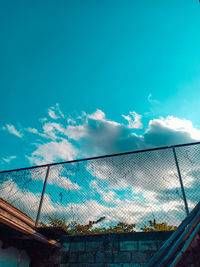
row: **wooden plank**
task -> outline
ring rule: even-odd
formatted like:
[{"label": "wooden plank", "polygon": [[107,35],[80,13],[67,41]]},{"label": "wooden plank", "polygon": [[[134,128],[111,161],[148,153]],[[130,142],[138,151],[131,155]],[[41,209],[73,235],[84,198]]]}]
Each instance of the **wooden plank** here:
[{"label": "wooden plank", "polygon": [[0,199],[0,208],[1,208],[7,211],[11,214],[15,216],[15,217],[20,219],[30,226],[33,227],[34,227],[35,224],[33,220],[26,214],[19,209],[14,206],[8,202],[1,198]]},{"label": "wooden plank", "polygon": [[28,234],[34,234],[36,231],[31,227],[21,220],[17,218],[13,215],[2,209],[0,209],[0,222],[5,224],[6,225],[11,228],[13,228],[21,232]]},{"label": "wooden plank", "polygon": [[1,223],[12,229],[14,229],[19,232],[24,234],[24,238],[30,239],[34,239],[42,243],[55,246],[59,248],[61,247],[61,244],[55,240],[49,240],[48,238],[41,234],[37,232],[37,229],[35,229],[35,224],[33,220],[27,215],[23,212],[6,201],[4,199],[0,198],[0,223]]}]

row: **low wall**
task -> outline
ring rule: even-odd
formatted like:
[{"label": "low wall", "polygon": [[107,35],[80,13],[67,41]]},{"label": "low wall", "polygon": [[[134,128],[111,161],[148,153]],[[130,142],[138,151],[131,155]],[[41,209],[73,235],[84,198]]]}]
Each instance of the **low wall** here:
[{"label": "low wall", "polygon": [[85,266],[92,267],[135,267],[144,266],[149,260],[152,256],[162,245],[170,236],[172,232],[140,232],[136,233],[110,234],[95,235],[77,236],[64,236],[61,240],[61,242],[65,248],[62,254],[61,259],[61,263],[60,267],[87,267]]},{"label": "low wall", "polygon": [[21,267],[29,267],[30,260],[26,252],[27,251],[22,250],[12,247],[6,248],[2,248],[3,243],[0,240],[0,267],[14,267],[18,266]]}]

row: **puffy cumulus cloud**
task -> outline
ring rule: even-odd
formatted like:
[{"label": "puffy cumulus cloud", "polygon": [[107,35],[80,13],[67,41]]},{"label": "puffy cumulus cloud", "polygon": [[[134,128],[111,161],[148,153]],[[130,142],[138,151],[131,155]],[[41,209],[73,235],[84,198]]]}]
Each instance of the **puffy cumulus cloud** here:
[{"label": "puffy cumulus cloud", "polygon": [[[129,123],[120,123],[116,121],[108,119],[105,113],[99,109],[91,114],[87,114],[84,112],[79,116],[67,118],[66,119],[58,104],[57,104],[49,109],[51,119],[56,119],[56,122],[47,119],[41,122],[43,127],[40,130],[35,128],[30,127],[26,128],[26,133],[33,133],[38,136],[41,140],[38,141],[37,149],[28,156],[30,162],[35,164],[44,163],[57,160],[64,160],[73,159],[77,156],[82,157],[88,157],[100,155],[117,153],[154,147],[159,146],[170,145],[195,141],[200,140],[200,130],[193,126],[191,121],[171,116],[152,119],[140,135],[135,132],[136,129],[141,129],[142,127],[141,116],[132,110],[128,116],[122,115]],[[11,125],[6,125],[6,129],[21,138],[22,134]]]},{"label": "puffy cumulus cloud", "polygon": [[158,146],[169,145],[178,144],[197,141],[200,140],[200,130],[195,128],[192,123],[191,121],[171,116],[169,116],[166,118],[154,119],[149,122],[149,126],[144,135],[144,142],[149,145]]},{"label": "puffy cumulus cloud", "polygon": [[92,114],[84,114],[81,118],[81,123],[74,125],[68,125],[65,131],[65,135],[69,138],[76,141],[80,145],[83,156],[88,156],[111,153],[115,153],[127,150],[135,149],[139,147],[141,141],[141,137],[137,135],[130,130],[134,123],[139,128],[140,120],[139,116],[136,112],[131,114],[135,116],[135,120],[130,122],[128,126],[111,120],[107,119],[105,114],[102,110],[98,110]]},{"label": "puffy cumulus cloud", "polygon": [[3,126],[2,129],[7,131],[12,134],[20,138],[24,137],[22,136],[24,135],[20,132],[22,131],[17,130],[14,125],[8,124],[5,125],[7,126]]},{"label": "puffy cumulus cloud", "polygon": [[128,123],[128,128],[135,129],[141,129],[143,126],[141,121],[141,117],[143,117],[135,112],[130,112],[130,115],[124,116],[126,115],[122,115],[123,118],[127,120],[129,124]]},{"label": "puffy cumulus cloud", "polygon": [[33,164],[40,164],[51,163],[56,161],[61,160],[65,161],[74,159],[76,156],[78,152],[77,148],[71,144],[71,143],[66,140],[63,140],[59,142],[54,142],[54,141],[43,144],[38,145],[37,149],[32,153],[30,157],[28,157],[29,161]]},{"label": "puffy cumulus cloud", "polygon": [[105,113],[98,109],[95,113],[83,116],[80,123],[76,125],[68,125],[64,133],[68,138],[77,142],[81,149],[82,155],[87,156],[116,153],[138,149],[142,149],[159,146],[170,145],[181,143],[193,142],[199,140],[200,140],[200,131],[193,126],[191,121],[170,116],[164,118],[154,119],[150,121],[146,130],[144,128],[144,133],[140,135],[136,134],[134,130],[142,127],[141,116],[135,112],[130,112],[130,115],[126,116],[122,115],[128,122],[128,125],[107,119]]},{"label": "puffy cumulus cloud", "polygon": [[[129,122],[127,124],[108,119],[105,113],[99,109],[90,115],[84,112],[79,116],[67,118],[60,109],[59,104],[57,104],[48,110],[50,118],[41,121],[42,125],[41,129],[27,127],[23,133],[15,128],[13,125],[8,124],[2,128],[19,137],[26,133],[31,133],[38,137],[37,141],[38,143],[36,150],[27,156],[31,163],[38,164],[58,160],[64,160],[73,159],[77,156],[82,157],[87,157],[117,153],[148,148],[159,146],[170,145],[195,141],[200,140],[200,130],[194,127],[191,121],[171,116],[152,119],[140,135],[134,131],[142,128],[141,116],[132,110],[127,116],[121,115]],[[52,122],[52,119],[57,121]]]},{"label": "puffy cumulus cloud", "polygon": [[[138,223],[145,219],[149,220],[151,216],[162,219],[171,223],[183,219],[184,208],[180,186],[172,150],[168,149],[149,152],[138,153],[121,156],[104,158],[96,160],[86,161],[80,167],[79,173],[65,173],[63,169],[55,168],[54,173],[50,172],[49,185],[57,185],[63,189],[70,190],[70,194],[76,194],[77,201],[68,203],[52,202],[51,195],[46,194],[44,215],[56,215],[61,217],[65,216],[70,220],[76,220],[82,223],[86,223],[90,220],[95,220],[105,215],[108,223],[122,221]],[[196,141],[200,139],[200,130],[195,128],[191,121],[170,116],[151,120],[143,133],[139,135],[133,131],[137,128],[141,128],[141,116],[133,112],[123,117],[128,121],[128,125],[114,121],[108,119],[103,111],[99,110],[91,114],[84,113],[80,116],[62,123],[59,121],[63,116],[51,108],[54,112],[49,116],[57,122],[45,120],[41,130],[28,130],[41,137],[43,143],[38,144],[36,149],[28,158],[32,164],[48,163],[63,160],[71,160],[79,156],[90,156],[128,151],[166,145]],[[188,147],[177,149],[177,155],[180,163],[184,184],[190,207],[199,199],[195,189],[199,187],[200,175],[199,161],[200,150]],[[6,187],[20,192],[20,189],[11,183],[11,187]],[[86,199],[87,191],[91,191],[91,198]],[[78,177],[84,177],[80,188]],[[19,201],[24,199],[19,194]],[[77,180],[71,179],[77,175]],[[6,191],[5,195],[11,191]]]},{"label": "puffy cumulus cloud", "polygon": [[[116,214],[116,218],[120,220],[131,220],[140,223],[141,218],[151,219],[156,218],[165,220],[164,214],[170,214],[169,219],[177,223],[180,218],[183,219],[184,207],[181,190],[173,154],[171,150],[161,150],[150,152],[138,153],[125,156],[107,158],[85,162],[85,165],[80,164],[81,172],[85,178],[84,183],[79,184],[80,180],[74,180],[71,175],[60,170],[49,179],[51,186],[56,184],[63,189],[70,190],[70,194],[77,194],[77,199],[82,200],[82,204],[74,203],[75,199],[74,197],[69,206],[63,208],[66,212],[66,214],[70,214],[70,207],[75,210],[73,217],[87,223],[88,217],[84,215],[81,210],[88,212],[91,218],[97,219],[105,214],[109,221],[114,219],[112,213]],[[31,163],[38,164],[63,160],[70,160],[80,156],[94,156],[102,154],[107,154],[174,144],[195,141],[199,139],[199,130],[194,127],[190,121],[171,116],[151,120],[143,134],[138,135],[134,131],[132,123],[136,121],[130,112],[131,120],[128,119],[128,125],[114,121],[108,119],[103,111],[99,110],[91,114],[84,113],[80,116],[75,118],[73,122],[65,125],[59,122],[53,122],[45,121],[40,135],[46,139],[52,140],[38,146],[29,158]],[[185,163],[186,168],[182,172],[183,179],[186,192],[189,192],[188,199],[190,206],[194,206],[197,200],[195,188],[199,185],[195,182],[198,174],[194,173],[194,169],[199,174],[199,169],[198,164],[188,169],[194,158],[199,160],[198,151],[188,151],[189,147],[186,152],[177,150],[177,154],[180,161]],[[128,212],[132,208],[128,206],[138,207],[138,213],[133,209],[132,213]],[[126,204],[127,212],[121,213]],[[91,174],[95,180],[91,183]],[[87,191],[89,187],[91,191],[91,196]],[[80,173],[76,173],[73,175],[79,177]],[[59,216],[63,215],[57,211]],[[79,146],[79,151],[75,148]],[[88,196],[86,197],[83,192]]]},{"label": "puffy cumulus cloud", "polygon": [[102,111],[98,109],[97,111],[90,115],[88,115],[88,118],[96,120],[105,120],[105,113]]}]

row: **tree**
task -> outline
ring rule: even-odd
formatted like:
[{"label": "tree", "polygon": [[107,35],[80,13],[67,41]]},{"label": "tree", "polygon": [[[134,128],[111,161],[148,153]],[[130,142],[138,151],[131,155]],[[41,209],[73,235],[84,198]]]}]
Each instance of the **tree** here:
[{"label": "tree", "polygon": [[71,222],[72,223],[67,224],[66,220],[59,219],[55,217],[50,217],[50,215],[48,219],[49,221],[48,225],[42,222],[40,223],[40,227],[46,227],[50,226],[55,227],[60,227],[65,230],[65,231],[71,235],[93,234],[112,233],[122,233],[135,232],[135,224],[130,224],[122,222],[117,223],[117,225],[113,226],[109,226],[108,228],[104,227],[94,227],[94,225],[100,222],[106,218],[102,217],[96,221],[89,221],[89,223],[85,225],[80,224],[75,221]]},{"label": "tree", "polygon": [[146,225],[140,229],[145,232],[160,231],[175,231],[177,228],[177,226],[169,225],[168,226],[166,222],[159,223],[158,224],[154,218],[153,222],[151,219],[149,222],[149,226],[146,226]]},{"label": "tree", "polygon": [[[52,226],[53,227],[60,227],[65,230],[68,234],[73,235],[97,234],[114,233],[126,233],[135,232],[135,224],[130,224],[122,222],[120,222],[113,226],[105,227],[95,227],[93,226],[97,224],[106,218],[102,217],[96,221],[89,221],[89,223],[85,225],[80,224],[75,221],[71,222],[68,225],[65,219],[59,219],[55,217],[48,217],[49,223],[47,224],[41,222],[40,225],[42,227]],[[155,219],[149,221],[149,226],[145,226],[140,229],[144,232],[163,231],[175,231],[177,228],[177,226],[169,225],[168,224],[164,222],[160,223],[157,223]]]}]

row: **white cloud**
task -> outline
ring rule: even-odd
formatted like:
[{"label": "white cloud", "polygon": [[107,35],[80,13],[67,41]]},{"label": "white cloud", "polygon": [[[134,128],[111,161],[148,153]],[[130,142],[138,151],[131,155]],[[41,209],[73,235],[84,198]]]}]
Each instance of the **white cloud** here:
[{"label": "white cloud", "polygon": [[131,114],[126,116],[124,115],[121,116],[127,120],[129,124],[128,123],[128,128],[133,129],[141,129],[143,126],[141,122],[141,117],[143,117],[135,112],[128,112]]},{"label": "white cloud", "polygon": [[[87,115],[82,117],[82,122],[78,125],[73,126],[71,125],[67,126],[65,133],[68,138],[75,140],[82,149],[82,154],[85,156],[91,155],[95,155],[119,152],[122,148],[127,151],[130,147],[133,149],[139,145],[134,141],[135,137],[132,133],[130,129],[126,126],[115,121],[107,120],[105,114],[100,110],[98,110],[92,114]],[[137,141],[139,142],[140,137]]]},{"label": "white cloud", "polygon": [[[64,218],[68,221],[66,222],[75,221],[82,224],[87,224],[89,220],[96,220],[103,216],[107,217],[103,222],[102,226],[115,222],[119,222],[136,223],[139,230],[139,227],[153,217],[158,215],[159,220],[174,224],[178,224],[182,218],[181,216],[182,202],[178,200],[171,200],[162,202],[156,201],[153,196],[152,201],[144,202],[133,200],[124,199],[123,201],[117,201],[111,205],[108,200],[108,205],[104,205],[96,200],[92,199],[85,199],[85,195],[78,197],[79,203],[73,203],[72,201],[68,204],[63,204],[60,202],[52,202],[55,196],[52,190],[50,195],[45,194],[40,221],[47,222],[48,216],[54,216],[60,218]],[[28,191],[25,188],[21,189],[16,183],[11,180],[0,183],[1,198],[2,197],[26,213],[34,219],[35,219],[39,205],[41,194]],[[94,190],[96,187],[94,184]]]},{"label": "white cloud", "polygon": [[95,189],[100,195],[103,201],[107,203],[116,203],[120,200],[114,197],[116,197],[117,196],[115,192],[111,190],[105,189],[106,188],[102,189],[101,189],[97,181],[98,180],[94,180],[90,182],[90,185],[89,185],[92,190]]},{"label": "white cloud", "polygon": [[56,169],[53,165],[50,169],[48,180],[48,184],[53,184],[58,186],[67,190],[80,190],[81,188],[77,183],[73,183],[70,179],[63,175],[61,174],[66,171],[63,165],[60,166],[56,166]]},{"label": "white cloud", "polygon": [[53,119],[65,118],[64,117],[64,115],[61,110],[58,103],[56,105],[49,108],[48,111],[49,116]]},{"label": "white cloud", "polygon": [[26,189],[20,189],[16,183],[11,179],[10,179],[0,184],[0,188],[1,196],[2,198],[28,214],[28,215],[32,217],[32,218],[35,217],[39,205],[41,193],[36,194],[25,190]]},{"label": "white cloud", "polygon": [[39,133],[37,129],[35,128],[28,127],[26,130],[31,133],[38,134]]},{"label": "white cloud", "polygon": [[49,120],[45,117],[44,118],[40,118],[39,121],[43,123],[44,122]]},{"label": "white cloud", "polygon": [[77,141],[82,138],[87,136],[87,129],[85,125],[75,125],[77,126],[68,125],[66,130],[65,131],[65,135],[69,138]]},{"label": "white cloud", "polygon": [[54,110],[50,109],[48,111],[49,116],[54,119],[58,119],[60,117],[58,116],[57,116]]},{"label": "white cloud", "polygon": [[[148,152],[118,157],[108,158],[87,162],[87,165],[83,165],[81,175],[84,175],[84,183],[79,186],[78,173],[75,181],[71,175],[64,173],[63,170],[54,169],[54,173],[50,173],[49,184],[54,185],[55,184],[63,189],[70,190],[70,194],[77,193],[78,203],[73,203],[62,205],[59,203],[53,203],[50,195],[46,195],[45,198],[47,209],[43,214],[56,214],[72,218],[72,209],[74,212],[73,218],[77,218],[81,222],[87,223],[88,220],[97,219],[106,214],[107,221],[114,221],[140,222],[143,218],[154,214],[162,216],[166,213],[171,214],[166,218],[170,223],[170,217],[177,221],[181,218],[178,213],[183,205],[179,181],[172,151],[168,150]],[[37,147],[28,158],[32,164],[38,164],[49,163],[62,160],[65,161],[74,159],[79,155],[89,156],[121,152],[152,147],[181,143],[192,142],[200,140],[200,130],[194,127],[191,121],[171,116],[154,119],[150,121],[146,130],[143,134],[139,135],[135,134],[134,129],[142,127],[141,120],[141,116],[134,112],[130,112],[128,116],[122,116],[128,121],[128,125],[107,119],[105,114],[102,110],[98,110],[91,114],[83,114],[80,118],[76,118],[77,122],[69,120],[67,125],[60,121],[52,122],[47,120],[43,122],[43,127],[41,131],[30,127],[26,129],[31,133],[38,134],[43,143],[37,145]],[[199,172],[198,162],[194,167],[194,163],[189,170],[182,165],[182,171],[185,187],[192,194],[194,190],[195,176],[192,172]],[[99,201],[89,198],[82,193],[85,184],[90,185],[91,193],[98,193],[101,200]],[[193,161],[194,158],[199,160],[199,151],[196,152],[192,151],[191,155],[185,153],[179,155],[179,159],[183,159],[185,164],[186,160],[189,155],[189,161]],[[51,113],[51,119],[65,118],[57,110],[51,108],[55,114]],[[4,189],[4,196],[13,190],[19,191],[21,190],[11,183],[6,192]],[[16,131],[19,135],[22,134],[14,128],[9,128],[6,126],[5,130]],[[90,174],[95,177],[96,181],[91,182],[87,177],[91,178]],[[25,201],[20,192],[18,196],[20,201]],[[189,197],[190,206],[193,206],[192,197]],[[33,202],[38,204],[38,197]],[[103,199],[105,205],[101,204]],[[76,148],[79,147],[80,151]]]},{"label": "white cloud", "polygon": [[200,130],[195,128],[193,126],[191,121],[185,119],[181,119],[173,116],[169,116],[165,118],[162,117],[158,119],[154,119],[149,122],[149,126],[144,135],[144,139],[146,144],[157,146],[171,145],[184,143],[193,142],[200,140]]},{"label": "white cloud", "polygon": [[60,160],[71,160],[75,158],[78,152],[77,148],[72,145],[71,143],[66,140],[63,140],[59,142],[54,142],[54,141],[39,145],[38,146],[36,150],[32,153],[30,157],[28,157],[29,161],[33,164],[42,164],[51,163]]},{"label": "white cloud", "polygon": [[6,130],[10,133],[20,138],[24,137],[23,136],[23,135],[20,131],[16,129],[14,125],[9,124],[5,124],[7,125],[1,128],[4,130]]},{"label": "white cloud", "polygon": [[44,137],[53,139],[57,139],[58,135],[58,134],[62,134],[64,133],[64,129],[62,125],[63,124],[55,123],[48,122],[43,125],[43,133]]},{"label": "white cloud", "polygon": [[97,111],[90,115],[88,115],[88,119],[89,118],[96,120],[105,120],[105,113],[102,111],[98,109]]},{"label": "white cloud", "polygon": [[[193,126],[191,121],[170,116],[151,120],[146,130],[143,134],[137,135],[134,130],[142,127],[141,116],[135,112],[130,112],[129,116],[121,115],[128,121],[128,125],[107,119],[105,114],[101,109],[91,114],[83,113],[77,121],[77,122],[69,120],[68,125],[66,120],[66,125],[63,123],[44,121],[41,133],[33,128],[29,128],[30,131],[38,134],[41,138],[50,139],[53,141],[64,140],[69,143],[68,139],[70,139],[73,144],[73,149],[68,149],[68,151],[72,151],[73,156],[66,158],[73,158],[79,154],[73,152],[76,148],[74,147],[79,147],[80,156],[83,157],[93,156],[116,153],[159,146],[170,145],[195,141],[200,140],[200,131]],[[45,159],[49,158],[56,160],[63,160],[63,154],[59,157],[55,150],[56,156],[52,157],[52,148],[49,157],[45,156]],[[52,147],[53,143],[50,145],[51,142],[47,142],[48,146],[42,145],[38,145],[38,147],[47,148]],[[32,159],[34,155],[46,153],[38,151],[39,148],[29,158],[34,162]],[[75,125],[71,125],[74,123],[78,123]]]},{"label": "white cloud", "polygon": [[177,176],[176,168],[172,152],[170,151],[154,151],[150,153],[144,153],[129,155],[119,156],[115,157],[89,161],[86,168],[94,177],[98,178],[101,185],[101,187],[114,188],[125,188],[128,186],[139,188],[141,191],[145,191],[160,192],[161,190],[168,189],[168,190],[180,188],[179,180]]},{"label": "white cloud", "polygon": [[10,157],[2,158],[2,159],[4,162],[9,163],[13,160],[16,159],[16,156],[8,156]]},{"label": "white cloud", "polygon": [[73,119],[72,118],[68,118],[67,121],[68,124],[76,124],[76,121]]},{"label": "white cloud", "polygon": [[148,97],[148,102],[152,104],[159,104],[160,102],[152,97],[152,94],[149,94]]}]

